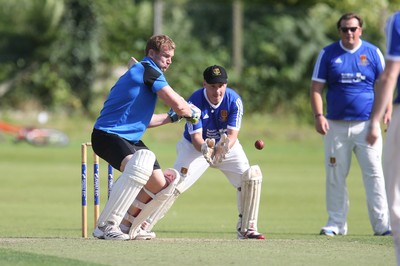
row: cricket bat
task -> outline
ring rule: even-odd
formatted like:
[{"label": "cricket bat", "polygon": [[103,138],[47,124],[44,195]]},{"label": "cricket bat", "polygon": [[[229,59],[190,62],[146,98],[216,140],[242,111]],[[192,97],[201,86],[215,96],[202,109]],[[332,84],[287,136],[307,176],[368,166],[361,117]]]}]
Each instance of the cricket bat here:
[{"label": "cricket bat", "polygon": [[128,67],[127,65],[128,69],[134,65],[134,64],[138,62],[133,56],[129,59],[128,63]]}]

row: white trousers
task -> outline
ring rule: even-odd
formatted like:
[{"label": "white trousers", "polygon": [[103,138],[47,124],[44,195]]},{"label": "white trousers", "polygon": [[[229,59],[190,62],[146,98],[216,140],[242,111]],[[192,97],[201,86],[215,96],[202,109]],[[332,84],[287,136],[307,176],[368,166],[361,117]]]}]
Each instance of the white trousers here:
[{"label": "white trousers", "polygon": [[391,122],[388,129],[384,146],[383,163],[387,193],[390,216],[390,222],[391,222],[397,258],[397,265],[400,265],[400,105],[394,105]]},{"label": "white trousers", "polygon": [[[182,140],[178,142],[176,146],[177,150],[177,158],[173,167],[181,174],[181,184],[178,185],[181,193],[182,193],[191,187],[210,166],[203,156],[201,152],[197,151],[191,143],[182,137]],[[238,139],[226,156],[226,158],[220,163],[214,165],[211,167],[221,170],[228,179],[231,184],[237,189],[241,186],[241,178],[244,172],[250,167],[248,159]],[[237,195],[239,213],[241,208],[240,203],[240,192]]]},{"label": "white trousers", "polygon": [[349,206],[349,201],[346,181],[351,165],[352,155],[353,151],[361,168],[366,195],[369,218],[374,233],[381,234],[390,229],[387,199],[386,195],[381,156],[382,154],[382,136],[373,147],[366,142],[366,135],[370,121],[347,121],[329,120],[329,131],[324,137],[325,158],[326,180],[326,205],[329,217],[327,222],[323,229],[330,230],[338,234],[347,235],[347,217]]}]

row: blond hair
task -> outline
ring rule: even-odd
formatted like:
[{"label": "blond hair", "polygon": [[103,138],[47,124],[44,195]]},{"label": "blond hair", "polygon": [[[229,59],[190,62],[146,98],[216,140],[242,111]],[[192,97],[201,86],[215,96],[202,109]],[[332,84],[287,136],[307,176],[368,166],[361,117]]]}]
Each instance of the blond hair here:
[{"label": "blond hair", "polygon": [[156,35],[154,36],[153,36],[148,40],[145,51],[145,54],[148,55],[150,49],[151,49],[157,52],[157,53],[161,51],[162,48],[165,48],[169,50],[175,49],[176,46],[172,39],[169,36],[165,35]]}]

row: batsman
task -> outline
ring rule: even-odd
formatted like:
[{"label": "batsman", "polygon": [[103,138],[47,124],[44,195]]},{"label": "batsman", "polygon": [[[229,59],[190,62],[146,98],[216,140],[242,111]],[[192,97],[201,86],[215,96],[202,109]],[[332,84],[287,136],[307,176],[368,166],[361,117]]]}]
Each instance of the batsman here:
[{"label": "batsman", "polygon": [[[96,228],[93,232],[94,237],[107,240],[125,240],[136,239],[139,228],[132,226],[130,231],[121,230],[121,222],[127,212],[137,216],[137,222],[145,214],[163,202],[163,200],[179,181],[179,173],[173,169],[167,169],[164,173],[155,155],[145,144],[141,139],[147,128],[160,126],[170,122],[171,120],[168,114],[153,114],[159,98],[172,109],[191,123],[196,123],[200,115],[200,110],[189,104],[170,86],[163,73],[170,67],[175,51],[175,44],[171,38],[166,35],[155,35],[148,39],[145,50],[146,56],[139,62],[131,64],[128,70],[118,80],[111,89],[96,121],[92,132],[91,139],[93,151],[116,169],[120,170],[122,174],[114,184],[108,200],[98,219]],[[131,202],[141,202],[140,208],[133,207]]]},{"label": "batsman", "polygon": [[[129,226],[140,226],[142,230],[137,231],[144,236],[139,235],[134,239],[148,239],[155,238],[155,233],[151,230],[157,222],[163,217],[173,204],[179,195],[191,187],[209,167],[219,169],[228,179],[237,192],[238,222],[235,230],[239,239],[265,239],[264,235],[258,232],[257,224],[262,180],[262,174],[258,165],[250,166],[248,159],[238,139],[243,113],[243,106],[241,98],[233,89],[227,87],[228,76],[224,68],[215,64],[205,69],[203,73],[203,87],[194,92],[187,101],[202,110],[198,124],[186,123],[182,139],[177,144],[177,158],[174,165],[174,169],[179,172],[181,178],[174,189],[152,212],[141,212],[149,215],[144,219],[138,219],[127,214],[120,227]],[[172,120],[176,122],[181,118],[172,111],[170,115]]]}]

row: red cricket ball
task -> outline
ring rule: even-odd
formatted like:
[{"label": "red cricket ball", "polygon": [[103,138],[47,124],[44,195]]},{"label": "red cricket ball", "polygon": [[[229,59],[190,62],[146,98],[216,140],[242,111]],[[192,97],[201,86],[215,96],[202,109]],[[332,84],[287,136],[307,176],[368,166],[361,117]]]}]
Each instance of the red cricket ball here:
[{"label": "red cricket ball", "polygon": [[256,140],[255,144],[254,144],[256,149],[261,150],[264,148],[264,142],[261,140]]}]

